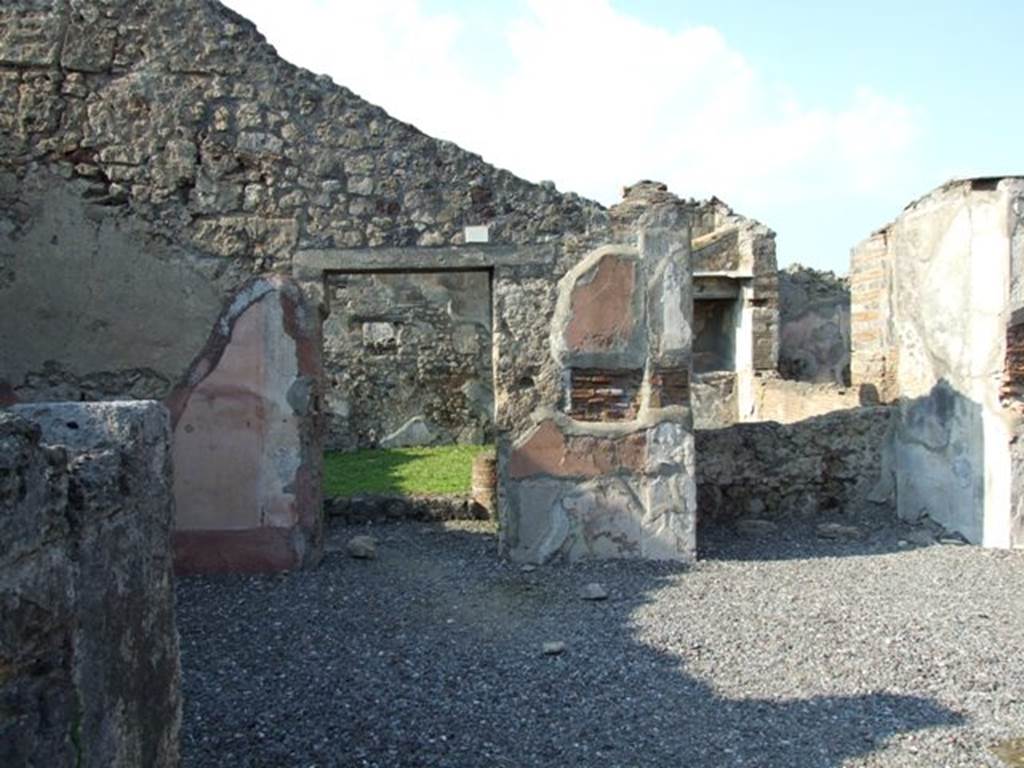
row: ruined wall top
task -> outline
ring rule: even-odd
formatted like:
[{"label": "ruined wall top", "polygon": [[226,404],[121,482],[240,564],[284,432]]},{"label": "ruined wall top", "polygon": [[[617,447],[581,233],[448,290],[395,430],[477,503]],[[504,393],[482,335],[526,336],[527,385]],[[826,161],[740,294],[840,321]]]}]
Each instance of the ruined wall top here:
[{"label": "ruined wall top", "polygon": [[426,246],[461,243],[464,225],[489,224],[493,241],[513,243],[541,241],[602,226],[608,217],[600,204],[522,180],[445,141],[434,140],[335,83],[284,62],[250,23],[213,0],[103,0],[89,3],[36,0],[13,0],[0,7],[0,101],[13,107],[0,114],[0,170],[24,172],[35,163],[51,165],[65,178],[83,181],[92,200],[127,209],[209,255],[252,260],[254,271],[279,268],[296,247]]},{"label": "ruined wall top", "polygon": [[974,192],[1012,191],[1024,183],[1024,176],[1016,175],[969,177],[951,179],[907,203],[896,218],[875,230],[870,235],[854,247],[853,252],[864,246],[875,237],[882,236],[908,215],[916,211],[924,211],[935,205],[940,205],[952,195],[960,196]]},{"label": "ruined wall top", "polygon": [[[450,143],[431,138],[339,85],[283,61],[251,23],[213,0],[98,0],[89,3],[52,0],[12,0],[0,7],[0,101],[13,107],[0,113],[0,199],[19,215],[11,171],[19,178],[41,165],[78,184],[90,200],[141,217],[169,239],[185,241],[200,254],[242,261],[250,271],[285,270],[295,249],[460,245],[465,226],[487,224],[492,242],[525,243],[591,234],[609,227],[609,211],[594,201],[519,178]],[[620,226],[639,209],[674,197],[660,183],[643,181],[630,187],[616,211]],[[680,208],[700,213],[693,235],[701,235],[705,219],[730,225],[731,210],[715,198],[702,204],[680,201]]]}]

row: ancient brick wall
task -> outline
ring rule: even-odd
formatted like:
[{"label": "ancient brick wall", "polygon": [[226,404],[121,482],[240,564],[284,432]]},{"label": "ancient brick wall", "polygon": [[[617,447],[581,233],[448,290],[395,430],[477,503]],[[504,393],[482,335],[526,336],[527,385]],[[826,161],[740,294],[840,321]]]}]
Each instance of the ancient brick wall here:
[{"label": "ancient brick wall", "polygon": [[851,381],[855,386],[866,385],[875,387],[881,400],[888,401],[893,397],[897,358],[890,342],[890,284],[887,234],[884,230],[876,233],[853,249],[851,256],[850,283],[851,307]]},{"label": "ancient brick wall", "polygon": [[173,768],[178,765],[178,734],[181,717],[180,673],[171,570],[172,494],[167,410],[155,403],[85,405],[76,403],[19,407],[17,414],[0,411],[0,602],[3,606],[3,631],[0,635],[0,761],[3,765],[92,766]]}]

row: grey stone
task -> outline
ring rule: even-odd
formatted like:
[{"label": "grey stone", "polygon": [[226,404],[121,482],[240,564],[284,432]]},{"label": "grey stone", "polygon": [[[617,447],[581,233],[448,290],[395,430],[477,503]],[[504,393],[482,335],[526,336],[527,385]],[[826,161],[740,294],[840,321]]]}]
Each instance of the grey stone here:
[{"label": "grey stone", "polygon": [[388,435],[380,441],[380,448],[393,448],[430,445],[436,443],[439,437],[437,432],[419,415],[409,420],[394,432]]},{"label": "grey stone", "polygon": [[362,523],[401,519],[438,522],[454,520],[487,519],[489,513],[466,496],[414,496],[383,494],[370,494],[324,499],[324,510],[326,514],[350,523]]},{"label": "grey stone", "polygon": [[850,312],[850,286],[848,278],[838,277],[833,272],[825,272],[794,264],[779,271],[780,348],[779,353],[779,371],[785,378],[811,382],[833,382],[837,384],[849,384],[851,347]]},{"label": "grey stone", "polygon": [[172,502],[169,423],[166,408],[154,402],[42,404],[16,407],[16,415],[0,411],[0,543],[0,600],[5,605],[0,692],[5,702],[5,727],[0,728],[0,752],[15,764],[90,764],[128,768],[136,765],[177,766],[181,712],[179,652],[175,625],[171,548]]},{"label": "grey stone", "polygon": [[382,274],[344,274],[327,276],[325,298],[331,312],[324,322],[324,358],[332,402],[345,402],[347,409],[333,408],[328,420],[328,449],[342,450],[378,447],[382,437],[396,431],[412,417],[425,416],[447,440],[452,436],[459,443],[479,443],[493,440],[494,398],[491,386],[490,283],[484,272],[391,272]]},{"label": "grey stone", "polygon": [[827,522],[816,525],[816,535],[820,538],[834,540],[854,540],[861,539],[864,535],[863,529],[855,526],[832,522]]},{"label": "grey stone", "polygon": [[375,538],[367,535],[358,535],[349,540],[346,546],[346,550],[350,557],[357,559],[375,559],[377,555],[377,543]]},{"label": "grey stone", "polygon": [[778,524],[772,521],[758,518],[744,518],[736,521],[735,525],[738,532],[744,535],[755,537],[767,536],[778,531]]},{"label": "grey stone", "polygon": [[594,582],[590,582],[579,589],[579,596],[582,600],[589,601],[601,601],[607,599],[609,595],[608,591],[602,583]]},{"label": "grey stone", "polygon": [[890,495],[876,495],[875,491],[886,474],[885,455],[894,416],[893,408],[876,406],[830,413],[790,424],[771,422],[744,423],[713,430],[698,430],[695,435],[697,480],[701,514],[713,519],[733,519],[756,503],[775,515],[812,519],[834,505],[843,510],[895,513],[895,499]]},{"label": "grey stone", "polygon": [[906,537],[909,542],[921,546],[927,546],[936,543],[936,537],[934,533],[926,528],[915,528],[908,533]]},{"label": "grey stone", "polygon": [[567,647],[565,642],[559,641],[547,641],[542,644],[542,652],[544,655],[553,656],[560,655],[564,653]]}]

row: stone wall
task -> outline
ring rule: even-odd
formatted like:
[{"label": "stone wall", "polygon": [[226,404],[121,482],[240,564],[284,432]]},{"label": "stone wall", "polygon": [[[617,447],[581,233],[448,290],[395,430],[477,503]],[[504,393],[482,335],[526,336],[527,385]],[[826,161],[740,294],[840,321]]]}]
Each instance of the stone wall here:
[{"label": "stone wall", "polygon": [[694,393],[695,423],[705,427],[726,425],[749,417],[754,407],[756,376],[776,371],[779,359],[779,295],[774,232],[759,222],[739,215],[717,198],[695,204],[691,219],[695,317],[700,334],[694,341],[696,378]]},{"label": "stone wall", "polygon": [[538,360],[543,377],[557,385],[498,446],[500,540],[503,550],[515,559],[535,562],[592,557],[635,557],[688,560],[695,556],[696,501],[693,474],[692,412],[690,402],[692,324],[689,207],[657,185],[645,184],[627,190],[626,200],[611,211],[617,234],[616,241],[592,250],[558,281],[556,307],[546,335],[550,344],[546,359]]},{"label": "stone wall", "polygon": [[1018,483],[1012,444],[1019,428],[1011,397],[1004,403],[1009,330],[1013,325],[1014,273],[1019,269],[1018,218],[1024,179],[1008,178],[953,181],[909,205],[898,219],[854,249],[851,274],[854,339],[853,385],[875,390],[883,401],[898,402],[891,456],[900,516],[913,520],[925,515],[976,542],[991,546],[1023,546],[1014,523],[1014,489]]},{"label": "stone wall", "polygon": [[691,396],[694,415],[694,429],[710,429],[728,426],[739,421],[737,386],[737,375],[729,370],[694,375]]},{"label": "stone wall", "polygon": [[493,440],[493,414],[490,274],[485,271],[468,272],[336,274],[329,277],[326,290],[331,310],[324,327],[325,369],[327,377],[328,449],[343,450],[383,446],[487,442]]},{"label": "stone wall", "polygon": [[170,537],[172,514],[168,413],[156,403],[58,404],[19,407],[15,413],[0,411],[0,602],[3,606],[3,627],[0,633],[0,762],[4,765],[177,767],[181,710],[178,642],[175,628]]},{"label": "stone wall", "polygon": [[887,476],[885,457],[893,410],[884,406],[841,411],[785,425],[771,422],[737,424],[726,428],[696,432],[698,503],[702,520],[718,520],[748,517],[767,518],[808,517],[827,512],[856,516],[862,513],[895,510],[895,499],[883,481]]},{"label": "stone wall", "polygon": [[[103,0],[93,3],[13,0],[0,6],[0,101],[9,108],[0,111],[0,402],[129,397],[163,398],[172,409],[181,524],[179,554],[193,556],[188,568],[291,567],[316,562],[319,548],[319,475],[314,461],[322,406],[307,327],[292,310],[310,298],[314,315],[330,312],[325,270],[309,267],[320,255],[355,251],[358,263],[340,271],[391,271],[414,251],[425,258],[413,270],[446,269],[475,249],[464,243],[465,226],[487,226],[490,239],[481,268],[491,273],[496,357],[494,388],[496,430],[521,430],[538,403],[551,401],[561,387],[548,360],[547,339],[557,279],[594,246],[616,239],[608,214],[600,205],[491,167],[478,156],[398,122],[346,89],[282,61],[251,24],[212,0]],[[305,298],[276,301],[252,290],[288,276],[300,277]]]},{"label": "stone wall", "polygon": [[[692,265],[698,283],[706,276],[723,276],[738,282],[740,300],[734,319],[737,325],[736,370],[776,370],[779,356],[779,304],[775,233],[765,225],[736,213],[720,199],[712,198],[696,205],[692,217]],[[695,298],[704,298],[698,289]]]},{"label": "stone wall", "polygon": [[165,397],[198,355],[227,301],[254,273],[287,272],[298,249],[461,244],[465,225],[488,225],[492,243],[543,242],[604,227],[608,216],[598,204],[524,181],[447,142],[432,139],[340,86],[282,61],[251,24],[212,0],[111,0],[82,4],[42,0],[13,0],[0,6],[0,177],[0,387],[6,399]]},{"label": "stone wall", "polygon": [[819,271],[796,264],[779,271],[780,346],[779,351],[779,372],[787,379],[812,382],[831,382],[841,385],[850,384],[850,300],[849,279],[835,276],[833,272]]}]

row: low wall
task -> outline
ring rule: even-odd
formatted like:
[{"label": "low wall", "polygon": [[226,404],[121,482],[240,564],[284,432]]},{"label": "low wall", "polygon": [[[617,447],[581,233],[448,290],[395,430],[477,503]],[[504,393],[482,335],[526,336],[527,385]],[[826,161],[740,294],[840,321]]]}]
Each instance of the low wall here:
[{"label": "low wall", "polygon": [[490,515],[487,509],[466,496],[405,496],[389,494],[326,498],[324,504],[325,513],[346,523],[381,522],[392,520],[415,520],[429,522],[472,519],[488,520]]},{"label": "low wall", "polygon": [[832,511],[850,515],[894,509],[894,499],[887,497],[875,498],[873,494],[883,473],[883,454],[889,433],[892,411],[886,407],[869,407],[837,412],[790,424],[771,422],[744,423],[721,429],[696,431],[696,447],[699,514],[703,520],[725,519],[749,516],[771,518],[794,516],[811,517],[821,512]]},{"label": "low wall", "polygon": [[178,766],[181,711],[179,651],[175,626],[170,535],[173,511],[167,410],[153,402],[41,404],[0,411],[0,603],[4,607],[0,639],[0,765],[155,767]]}]

